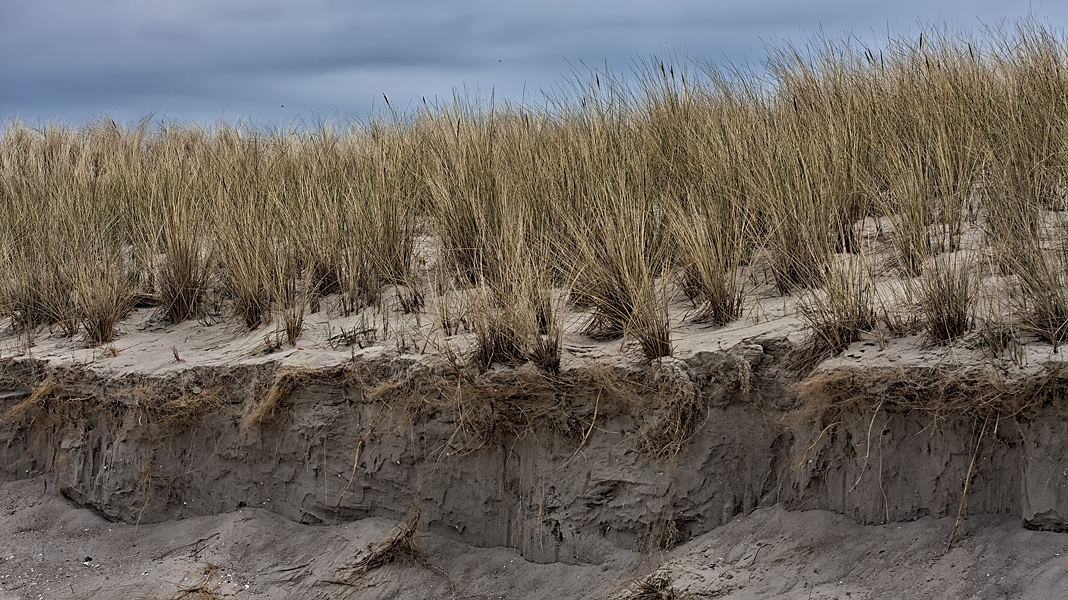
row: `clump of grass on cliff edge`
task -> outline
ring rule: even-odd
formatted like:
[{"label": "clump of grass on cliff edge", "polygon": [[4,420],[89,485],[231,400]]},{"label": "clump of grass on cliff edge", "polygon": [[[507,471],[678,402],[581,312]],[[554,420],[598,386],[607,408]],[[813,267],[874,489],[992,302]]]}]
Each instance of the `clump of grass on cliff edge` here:
[{"label": "clump of grass on cliff edge", "polygon": [[975,306],[980,292],[978,278],[977,267],[973,260],[966,257],[944,255],[928,260],[920,279],[920,309],[928,337],[937,343],[942,343],[964,335],[972,326],[975,315]]},{"label": "clump of grass on cliff edge", "polygon": [[805,345],[800,348],[795,360],[798,370],[807,371],[824,359],[838,354],[852,343],[861,340],[864,333],[872,331],[877,323],[874,286],[870,269],[860,259],[851,259],[846,264],[831,269],[825,278],[823,289],[809,292],[802,296],[799,305],[800,313],[811,329],[810,337]]},{"label": "clump of grass on cliff edge", "polygon": [[[531,118],[516,119],[498,115],[494,106],[485,109],[458,98],[445,114],[458,115],[457,122],[425,116],[421,124],[430,148],[427,178],[431,188],[430,216],[442,240],[438,262],[442,292],[451,289],[467,300],[464,321],[476,338],[470,357],[479,370],[486,370],[493,362],[515,366],[530,360],[546,372],[554,373],[559,369],[561,332],[554,295],[547,241],[551,236],[541,215],[546,211],[545,180],[539,170],[547,144],[534,135],[542,124]],[[441,314],[447,315],[450,299],[439,300]],[[444,316],[444,329],[452,329],[449,317]]]},{"label": "clump of grass on cliff edge", "polygon": [[756,243],[756,214],[747,195],[744,174],[749,149],[745,141],[752,112],[747,105],[754,99],[750,91],[728,83],[720,73],[712,72],[708,75],[717,85],[705,88],[694,85],[691,74],[660,62],[642,65],[639,130],[652,188],[660,194],[660,208],[665,216],[666,236],[672,245],[669,257],[676,265],[674,281],[697,308],[692,321],[724,325],[740,317],[748,285],[743,268],[753,259]]},{"label": "clump of grass on cliff edge", "polygon": [[628,336],[635,339],[644,357],[654,359],[673,354],[668,307],[673,252],[667,222],[649,158],[649,136],[641,127],[653,127],[638,117],[641,104],[636,106],[620,82],[593,73],[593,81],[579,88],[582,98],[577,105],[562,103],[563,118],[561,160],[554,191],[554,219],[561,224],[554,251],[570,283],[573,301],[591,312],[583,330],[596,339],[609,340]]},{"label": "clump of grass on cliff edge", "polygon": [[[154,288],[164,315],[173,324],[201,316],[202,300],[212,281],[215,251],[210,220],[213,177],[216,173],[205,159],[210,145],[206,131],[198,127],[166,127],[159,132],[152,145],[152,159],[156,168],[144,170],[144,189],[147,199],[135,211],[145,211],[139,216],[145,223],[140,229],[147,275],[154,280]],[[133,136],[126,144],[126,152],[136,157],[140,152],[142,136]]]}]

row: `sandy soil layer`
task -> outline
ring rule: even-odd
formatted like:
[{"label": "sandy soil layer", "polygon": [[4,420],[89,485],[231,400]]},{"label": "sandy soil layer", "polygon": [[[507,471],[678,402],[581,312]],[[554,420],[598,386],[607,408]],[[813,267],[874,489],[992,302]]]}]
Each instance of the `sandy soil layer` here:
[{"label": "sandy soil layer", "polygon": [[[825,511],[788,512],[777,506],[752,512],[669,553],[663,566],[642,579],[665,587],[664,597],[686,598],[863,600],[887,598],[932,599],[984,598],[1045,599],[1068,597],[1068,534],[1023,530],[1018,519],[995,516],[972,516],[962,522],[948,551],[947,542],[956,520],[925,518],[916,521],[874,526],[859,525],[844,516]],[[612,598],[633,598],[633,584],[629,594],[617,594]]]},{"label": "sandy soil layer", "polygon": [[377,518],[330,526],[298,525],[263,509],[245,509],[220,515],[145,525],[112,523],[50,491],[43,477],[0,485],[0,599],[94,598],[466,598],[636,598],[643,581],[661,589],[662,598],[787,598],[791,599],[946,598],[1056,598],[1068,595],[1068,535],[1021,529],[1018,518],[981,516],[965,520],[950,551],[944,551],[954,519],[931,519],[877,526],[863,526],[827,511],[788,512],[776,507],[756,510],[665,554],[641,555],[620,550],[604,565],[535,564],[521,559],[512,548],[477,548],[430,534],[417,535],[421,561],[381,566],[348,585],[334,583],[377,541],[390,535],[397,523]]},{"label": "sandy soil layer", "polygon": [[370,545],[389,535],[397,523],[375,517],[337,526],[301,526],[264,509],[244,509],[225,514],[145,525],[111,522],[47,490],[44,478],[5,483],[0,489],[0,599],[227,598],[530,598],[599,597],[619,578],[630,553],[619,553],[620,566],[608,569],[601,565],[539,565],[522,560],[513,549],[475,548],[426,533],[415,540],[424,561],[407,564],[390,564],[370,572],[352,584],[327,583],[348,578],[346,567],[355,564]]}]

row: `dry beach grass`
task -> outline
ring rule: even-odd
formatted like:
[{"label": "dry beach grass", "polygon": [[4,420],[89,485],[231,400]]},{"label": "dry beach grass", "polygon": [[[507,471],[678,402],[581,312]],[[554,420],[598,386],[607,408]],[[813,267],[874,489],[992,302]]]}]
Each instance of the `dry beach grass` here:
[{"label": "dry beach grass", "polygon": [[1065,235],[1068,110],[1068,45],[1061,31],[1026,20],[1011,30],[988,30],[979,38],[937,28],[875,48],[827,39],[774,51],[763,72],[644,61],[631,74],[582,73],[540,106],[485,104],[464,99],[353,125],[271,130],[144,121],[130,130],[107,120],[79,127],[4,125],[0,149],[0,311],[29,343],[42,329],[104,345],[117,337],[122,319],[138,304],[157,304],[167,322],[227,319],[252,329],[275,327],[275,344],[296,343],[308,314],[325,309],[346,316],[368,309],[401,311],[433,325],[433,345],[483,371],[494,363],[516,365],[531,361],[549,375],[559,369],[564,308],[582,310],[581,332],[598,340],[627,339],[648,359],[671,355],[677,320],[667,308],[679,296],[693,303],[686,320],[720,326],[736,321],[757,299],[792,294],[813,335],[798,364],[807,368],[861,338],[923,331],[930,342],[945,343],[978,328],[993,354],[1004,354],[1021,331],[1057,345],[1068,339],[1068,239]]}]

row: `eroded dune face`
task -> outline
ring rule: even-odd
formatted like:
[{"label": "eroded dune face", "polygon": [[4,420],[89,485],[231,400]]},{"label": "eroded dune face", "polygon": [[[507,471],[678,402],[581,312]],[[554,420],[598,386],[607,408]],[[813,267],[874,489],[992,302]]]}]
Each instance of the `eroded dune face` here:
[{"label": "eroded dune face", "polygon": [[4,459],[10,479],[46,475],[53,489],[116,520],[143,523],[224,513],[244,507],[264,508],[301,524],[337,524],[369,517],[400,519],[418,505],[421,529],[477,546],[510,546],[534,562],[591,563],[616,549],[640,551],[677,545],[762,506],[832,510],[865,525],[968,514],[1016,515],[1032,528],[1065,530],[1063,499],[1052,475],[1063,470],[1062,410],[1048,401],[1064,389],[1052,365],[1009,383],[1014,393],[988,394],[995,384],[980,371],[887,361],[888,350],[862,344],[803,379],[789,367],[789,340],[759,337],[721,352],[698,352],[653,363],[573,360],[551,378],[531,365],[473,373],[431,356],[364,357],[323,368],[263,363],[192,367],[166,375],[119,373],[24,358],[5,361]]},{"label": "eroded dune face", "polygon": [[[967,598],[979,595],[1032,598],[1060,597],[1068,588],[1064,566],[1068,543],[1063,534],[1023,529],[1017,516],[970,515],[959,527],[954,516],[865,526],[846,516],[826,511],[787,511],[782,504],[738,515],[723,525],[672,548],[635,552],[604,544],[592,562],[540,563],[523,559],[520,548],[506,546],[478,547],[456,540],[457,534],[432,533],[424,522],[410,538],[414,552],[397,553],[374,568],[360,568],[376,549],[405,531],[395,518],[368,517],[331,525],[297,523],[269,509],[243,508],[220,514],[137,524],[114,521],[95,510],[83,509],[57,493],[47,474],[0,484],[0,501],[5,513],[0,520],[0,592],[12,597],[99,598],[143,595],[173,597],[203,592],[211,597],[304,598],[366,597],[371,598],[550,598],[555,597],[636,598],[655,590],[664,597],[709,594],[728,598],[797,597],[878,597]],[[947,552],[946,542],[955,529],[955,541]]]}]

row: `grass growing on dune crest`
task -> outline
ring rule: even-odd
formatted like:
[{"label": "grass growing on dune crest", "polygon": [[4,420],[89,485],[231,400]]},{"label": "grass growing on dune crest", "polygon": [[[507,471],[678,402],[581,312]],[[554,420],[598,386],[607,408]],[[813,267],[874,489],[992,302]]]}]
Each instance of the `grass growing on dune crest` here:
[{"label": "grass growing on dune crest", "polygon": [[[272,324],[295,345],[309,311],[389,310],[382,298],[398,298],[398,311],[436,315],[443,344],[464,335],[466,358],[479,368],[532,361],[548,373],[558,370],[564,329],[600,340],[616,339],[652,361],[675,352],[673,302],[691,302],[684,319],[719,327],[737,321],[758,298],[794,294],[814,336],[813,356],[833,355],[867,331],[896,332],[905,321],[921,324],[930,340],[941,342],[968,334],[980,320],[1032,332],[1056,345],[1068,338],[1068,285],[1064,216],[1068,203],[1068,45],[1062,32],[1030,20],[1009,30],[990,30],[978,37],[936,28],[873,48],[826,38],[772,52],[761,73],[648,59],[628,74],[581,72],[539,106],[486,102],[457,96],[452,102],[354,124],[280,130],[142,122],[129,129],[106,120],[80,127],[4,125],[0,145],[0,309],[21,336],[45,330],[102,344],[121,334],[121,321],[136,303],[151,299],[169,324],[205,316],[204,297],[224,298],[222,316],[253,330]],[[892,311],[879,311],[878,281],[899,277],[914,297]],[[976,305],[991,269],[1005,298],[985,303],[1006,314],[977,314]]]}]

